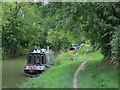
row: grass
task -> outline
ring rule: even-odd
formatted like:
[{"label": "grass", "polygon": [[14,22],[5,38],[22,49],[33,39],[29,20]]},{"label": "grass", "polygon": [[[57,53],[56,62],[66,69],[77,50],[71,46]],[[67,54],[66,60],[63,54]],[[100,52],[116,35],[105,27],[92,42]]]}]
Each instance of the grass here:
[{"label": "grass", "polygon": [[[87,60],[88,61],[87,64],[84,70],[80,71],[77,78],[78,82],[78,88],[97,88],[101,87],[105,88],[105,87],[109,88],[113,87],[118,87],[117,82],[117,72],[113,70],[107,69],[103,71],[98,71],[97,68],[101,63],[101,61],[103,57],[100,53],[99,51],[92,53],[93,52],[88,52],[87,56],[85,56],[83,55],[86,49],[91,49],[91,47],[89,46],[85,46],[81,48],[83,49],[78,50],[78,56],[74,61],[70,60],[71,57],[73,57],[73,53],[67,52],[62,52],[55,58],[53,62],[54,66],[51,68],[47,70],[42,74],[38,76],[40,77],[33,78],[24,83],[21,87],[26,88],[72,88],[72,81],[73,75],[75,72],[75,71],[81,63]],[[89,57],[91,57],[91,61],[89,61],[88,62]]]},{"label": "grass", "polygon": [[94,53],[91,53],[87,54],[91,57],[91,61],[88,61],[85,69],[81,71],[80,72],[78,75],[77,79],[78,81],[78,88],[118,88],[118,73],[116,69],[113,69],[114,66],[111,66],[111,68],[108,68],[104,70],[98,70],[98,68],[101,64],[103,56],[101,55],[99,51],[98,51]]},{"label": "grass", "polygon": [[[73,53],[69,52],[62,52],[54,59],[53,63],[54,65],[53,67],[49,69],[38,77],[30,79],[29,81],[24,83],[22,86],[24,88],[72,88],[72,78],[74,73],[77,68],[83,61],[77,57],[76,60],[73,61],[69,59],[72,57],[73,57]],[[79,52],[79,56],[83,56],[83,52]],[[84,51],[86,47],[85,47],[80,51]]]},{"label": "grass", "polygon": [[71,88],[72,86],[72,77],[76,68],[76,64],[79,65],[77,62],[72,62],[74,63],[69,62],[68,63],[57,66],[52,68],[48,70],[44,73],[38,77],[30,80],[30,81],[25,83],[23,86],[23,87],[32,88],[57,88],[55,87],[60,88]]}]

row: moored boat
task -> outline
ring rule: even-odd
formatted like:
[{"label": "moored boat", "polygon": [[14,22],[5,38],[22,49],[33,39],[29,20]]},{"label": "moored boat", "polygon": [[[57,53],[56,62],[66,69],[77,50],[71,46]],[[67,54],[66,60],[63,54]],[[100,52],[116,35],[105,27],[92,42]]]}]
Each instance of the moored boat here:
[{"label": "moored boat", "polygon": [[50,67],[51,66],[51,62],[52,52],[49,51],[51,50],[40,49],[42,50],[34,50],[34,51],[27,54],[27,61],[24,67],[24,71],[25,75],[31,76],[32,75],[36,75],[40,74],[46,70],[46,67]]},{"label": "moored boat", "polygon": [[34,75],[42,73],[44,70],[45,72],[45,65],[43,64],[46,64],[46,55],[41,53],[29,53],[27,56],[27,62],[24,68],[25,75]]}]

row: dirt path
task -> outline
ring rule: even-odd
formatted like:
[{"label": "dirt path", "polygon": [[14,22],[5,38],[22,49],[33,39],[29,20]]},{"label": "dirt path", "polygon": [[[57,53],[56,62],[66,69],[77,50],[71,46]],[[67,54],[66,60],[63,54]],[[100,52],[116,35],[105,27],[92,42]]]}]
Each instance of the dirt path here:
[{"label": "dirt path", "polygon": [[80,65],[75,72],[74,76],[73,77],[73,88],[77,88],[77,79],[76,79],[78,74],[80,70],[84,69],[85,65],[87,61],[86,61],[81,64]]},{"label": "dirt path", "polygon": [[[81,70],[85,68],[85,64],[88,62],[86,61],[81,64],[79,66],[75,72],[73,76],[73,88],[77,88],[77,79],[76,79],[78,74]],[[90,51],[88,49],[84,52],[84,56],[86,56],[88,51]],[[89,59],[90,60],[91,60],[90,56]]]}]

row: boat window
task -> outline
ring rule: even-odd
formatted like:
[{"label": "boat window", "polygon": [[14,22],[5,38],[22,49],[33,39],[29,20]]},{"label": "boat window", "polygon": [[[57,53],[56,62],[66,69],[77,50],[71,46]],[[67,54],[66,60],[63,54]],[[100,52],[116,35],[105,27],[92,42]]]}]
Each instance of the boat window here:
[{"label": "boat window", "polygon": [[39,58],[40,60],[40,64],[42,64],[42,59],[41,54]]},{"label": "boat window", "polygon": [[31,60],[32,56],[30,55],[28,55],[27,58],[27,64],[31,64]]},{"label": "boat window", "polygon": [[40,55],[37,55],[36,57],[35,64],[40,64]]},{"label": "boat window", "polygon": [[42,54],[41,58],[42,60],[42,64],[44,64],[44,56]]},{"label": "boat window", "polygon": [[27,60],[27,64],[35,64],[36,60],[36,55],[28,55]]},{"label": "boat window", "polygon": [[46,59],[45,55],[42,55],[43,64],[46,64]]},{"label": "boat window", "polygon": [[33,64],[35,64],[37,60],[37,55],[34,55]]},{"label": "boat window", "polygon": [[40,61],[41,62],[39,63],[44,64],[46,63],[45,59],[45,55],[40,55],[40,59],[39,57]]},{"label": "boat window", "polygon": [[27,57],[27,64],[36,64],[37,63],[42,64],[46,64],[46,56],[45,55],[37,54],[29,54]]}]

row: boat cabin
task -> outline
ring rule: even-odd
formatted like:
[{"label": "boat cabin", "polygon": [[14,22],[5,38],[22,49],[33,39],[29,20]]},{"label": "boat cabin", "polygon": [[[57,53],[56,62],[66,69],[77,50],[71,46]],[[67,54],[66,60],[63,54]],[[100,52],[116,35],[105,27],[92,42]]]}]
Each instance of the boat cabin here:
[{"label": "boat cabin", "polygon": [[27,56],[27,65],[30,64],[34,65],[38,64],[42,65],[46,64],[46,55],[43,53],[29,53]]}]

